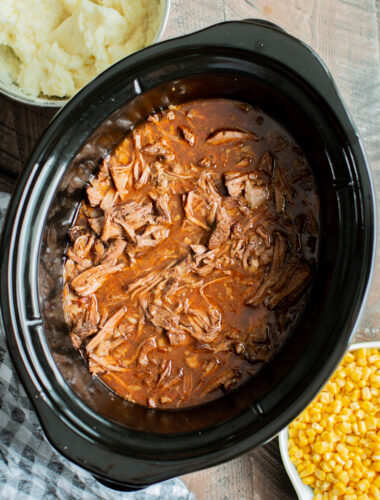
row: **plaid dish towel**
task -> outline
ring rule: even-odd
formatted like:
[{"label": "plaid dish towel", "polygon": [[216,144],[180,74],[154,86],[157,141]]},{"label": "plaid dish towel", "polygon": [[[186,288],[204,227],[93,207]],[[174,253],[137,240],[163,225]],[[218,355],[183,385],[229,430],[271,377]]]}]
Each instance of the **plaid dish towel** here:
[{"label": "plaid dish towel", "polygon": [[[68,461],[54,450],[44,436],[35,413],[21,384],[14,374],[9,356],[6,348],[4,334],[0,330],[0,499],[15,500],[35,499],[40,500],[94,500],[98,499],[111,500],[115,499],[136,500],[195,500],[194,495],[189,492],[183,482],[178,479],[172,479],[135,493],[119,493],[100,485],[90,474]],[[0,193],[0,231],[2,226],[9,199],[8,193]]]}]

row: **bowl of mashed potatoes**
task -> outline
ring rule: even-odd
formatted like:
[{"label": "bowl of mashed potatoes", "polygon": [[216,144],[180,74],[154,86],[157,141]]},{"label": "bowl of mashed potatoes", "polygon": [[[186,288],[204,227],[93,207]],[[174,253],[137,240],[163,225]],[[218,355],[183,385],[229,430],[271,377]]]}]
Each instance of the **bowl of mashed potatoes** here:
[{"label": "bowl of mashed potatoes", "polygon": [[0,4],[0,92],[18,101],[33,105],[59,107],[63,105],[87,83],[117,61],[155,42],[159,41],[165,28],[169,12],[170,0],[3,0]]}]

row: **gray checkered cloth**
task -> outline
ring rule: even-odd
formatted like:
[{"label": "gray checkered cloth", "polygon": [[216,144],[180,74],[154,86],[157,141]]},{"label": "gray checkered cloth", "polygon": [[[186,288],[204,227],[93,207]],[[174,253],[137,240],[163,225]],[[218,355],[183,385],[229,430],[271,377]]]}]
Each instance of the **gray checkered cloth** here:
[{"label": "gray checkered cloth", "polygon": [[[10,500],[34,499],[39,500],[86,500],[103,499],[108,500],[119,499],[142,500],[195,500],[194,495],[189,492],[181,480],[174,479],[155,485],[137,493],[119,493],[100,485],[91,475],[67,460],[55,451],[45,438],[38,421],[37,417],[21,384],[15,376],[5,344],[4,334],[0,330],[0,498]],[[9,194],[0,193],[0,229],[1,229],[9,199]]]}]

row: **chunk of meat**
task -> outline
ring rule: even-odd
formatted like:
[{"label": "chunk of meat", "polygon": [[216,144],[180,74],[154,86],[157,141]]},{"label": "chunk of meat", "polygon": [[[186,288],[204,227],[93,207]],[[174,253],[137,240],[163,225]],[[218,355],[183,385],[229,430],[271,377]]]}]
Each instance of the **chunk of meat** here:
[{"label": "chunk of meat", "polygon": [[231,227],[234,223],[234,219],[230,216],[223,206],[219,206],[216,216],[216,226],[214,230],[209,239],[208,246],[210,250],[220,247],[223,243],[227,241],[230,235],[231,231]]},{"label": "chunk of meat", "polygon": [[79,257],[83,259],[87,257],[93,245],[95,238],[95,236],[89,231],[87,231],[87,232],[77,237],[73,245],[73,253],[77,255]]},{"label": "chunk of meat", "polygon": [[245,183],[245,191],[244,196],[252,210],[255,210],[267,200],[269,196],[268,191],[266,187],[259,186],[255,186],[248,178]]},{"label": "chunk of meat", "polygon": [[268,151],[262,155],[262,156],[257,167],[257,169],[263,171],[272,177],[274,165],[274,159],[272,154]]},{"label": "chunk of meat", "polygon": [[[112,162],[110,165],[109,169],[118,194],[123,202],[127,197],[127,196],[132,184],[132,168],[136,159],[134,157],[131,162],[125,165]],[[108,208],[102,208],[105,210]]]},{"label": "chunk of meat", "polygon": [[104,223],[101,230],[101,239],[103,242],[107,242],[112,239],[119,238],[123,237],[123,231],[120,225],[113,221],[109,216],[104,219]]},{"label": "chunk of meat", "polygon": [[175,159],[175,155],[171,149],[167,144],[166,138],[161,138],[160,140],[154,143],[149,144],[141,148],[141,152],[146,155],[154,157],[158,156],[168,161],[172,161]]},{"label": "chunk of meat", "polygon": [[192,244],[190,246],[196,256],[197,255],[204,254],[206,251],[207,253],[207,247],[203,245],[197,244]]},{"label": "chunk of meat", "polygon": [[248,175],[242,175],[238,172],[229,172],[225,174],[225,184],[229,194],[233,199],[239,199],[243,192],[245,188],[245,184],[247,179],[248,179]]},{"label": "chunk of meat", "polygon": [[121,236],[123,230],[127,237],[132,242],[137,242],[135,231],[150,223],[154,224],[153,211],[153,206],[151,202],[131,202],[120,205],[114,207],[106,213],[106,220],[103,228],[102,237],[102,241],[107,241],[112,238],[117,238]]},{"label": "chunk of meat", "polygon": [[153,305],[148,307],[148,315],[149,319],[154,326],[162,328],[166,330],[171,330],[174,326],[178,325],[179,317],[168,310],[158,306]]},{"label": "chunk of meat", "polygon": [[99,265],[91,268],[84,271],[76,277],[71,281],[71,286],[77,294],[85,297],[94,293],[101,287],[106,279],[113,274],[119,272],[124,268],[124,264],[111,267],[106,265]]},{"label": "chunk of meat", "polygon": [[106,193],[101,203],[100,204],[100,208],[105,211],[108,210],[113,207],[117,200],[119,195],[117,191],[115,189],[111,188],[106,192]]},{"label": "chunk of meat", "polygon": [[229,387],[230,390],[234,384],[235,386],[241,375],[237,369],[232,369],[230,368],[225,370],[225,371],[221,373],[216,375],[206,386],[203,391],[203,394],[207,394],[215,390],[221,386]]},{"label": "chunk of meat", "polygon": [[227,143],[235,141],[258,140],[258,137],[253,133],[239,130],[229,129],[223,130],[218,130],[214,132],[207,138],[206,143],[212,145],[218,145]]},{"label": "chunk of meat", "polygon": [[127,306],[123,306],[112,316],[107,320],[105,324],[94,338],[87,344],[86,349],[87,353],[89,353],[95,349],[101,342],[112,336],[114,331],[117,326],[121,321],[127,310]]},{"label": "chunk of meat", "polygon": [[100,168],[98,175],[90,181],[90,185],[87,189],[87,194],[90,205],[94,207],[100,205],[104,198],[107,192],[112,186],[111,180],[109,175],[108,164],[109,159],[107,157],[103,162]]},{"label": "chunk of meat", "polygon": [[274,234],[274,250],[271,271],[272,272],[276,271],[278,268],[284,264],[286,257],[288,246],[287,239],[279,232],[277,230]]},{"label": "chunk of meat", "polygon": [[90,234],[87,226],[80,226],[76,225],[69,229],[69,237],[71,242],[74,243],[77,239],[78,238],[82,236]]},{"label": "chunk of meat", "polygon": [[218,336],[222,329],[221,320],[221,313],[214,308],[210,308],[206,309],[193,309],[189,310],[185,318],[181,318],[181,324],[184,325],[192,337],[200,342],[207,343],[213,342]]},{"label": "chunk of meat", "polygon": [[311,271],[309,265],[305,262],[301,262],[296,265],[295,266],[288,281],[282,289],[276,293],[273,293],[269,298],[267,302],[270,309],[273,309],[285,302],[285,301],[290,300],[294,301],[306,287],[309,283],[311,279]]},{"label": "chunk of meat", "polygon": [[193,212],[196,195],[195,195],[194,191],[191,191],[187,194],[184,209],[187,219],[194,224],[208,231],[209,230],[209,226],[200,220],[195,217]]},{"label": "chunk of meat", "polygon": [[148,357],[149,352],[156,348],[156,346],[157,346],[155,337],[150,337],[145,341],[139,350],[139,354],[138,358],[137,363],[142,366],[147,366],[149,362]]},{"label": "chunk of meat", "polygon": [[189,127],[185,126],[179,126],[178,128],[180,136],[191,146],[194,146],[196,138],[194,134]]},{"label": "chunk of meat", "polygon": [[95,233],[95,234],[99,235],[102,233],[105,220],[105,218],[103,217],[96,217],[94,218],[89,218],[88,221],[91,228]]},{"label": "chunk of meat", "polygon": [[127,244],[124,240],[118,239],[112,241],[110,245],[103,255],[102,265],[109,266],[114,266],[117,262],[120,256],[122,256]]},{"label": "chunk of meat", "polygon": [[171,215],[169,205],[169,197],[167,193],[166,193],[162,195],[158,195],[153,192],[149,192],[149,196],[154,200],[156,209],[159,214],[164,220],[166,222],[170,224],[172,222],[171,217]]},{"label": "chunk of meat", "polygon": [[85,269],[89,268],[92,264],[92,261],[89,259],[82,258],[77,255],[71,248],[68,248],[66,253],[67,257],[77,264],[82,268]]},{"label": "chunk of meat", "polygon": [[155,225],[157,226],[152,226],[148,228],[140,235],[136,236],[137,249],[142,249],[155,247],[165,239],[167,238],[170,232],[169,229],[162,225]]}]

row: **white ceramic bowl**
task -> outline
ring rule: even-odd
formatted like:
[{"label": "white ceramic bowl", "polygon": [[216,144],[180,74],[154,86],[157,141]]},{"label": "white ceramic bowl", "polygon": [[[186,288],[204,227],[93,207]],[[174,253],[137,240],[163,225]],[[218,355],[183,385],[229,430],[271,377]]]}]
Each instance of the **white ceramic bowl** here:
[{"label": "white ceramic bowl", "polygon": [[[12,83],[6,83],[0,80],[0,93],[16,101],[29,105],[45,107],[61,107],[67,103],[71,98],[60,98],[38,97],[34,97],[24,93],[18,86]],[[160,41],[165,30],[169,15],[171,0],[164,0],[164,6],[162,14],[162,18],[160,26],[157,32],[153,43],[156,43]]]},{"label": "white ceramic bowl", "polygon": [[[304,484],[298,473],[296,468],[291,461],[288,452],[288,427],[286,427],[278,435],[280,451],[283,463],[289,477],[300,500],[311,500],[314,498],[313,489]],[[380,349],[380,341],[374,341],[370,342],[365,342],[353,344],[347,350],[351,351],[363,348],[375,348]]]}]

